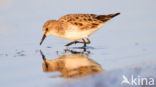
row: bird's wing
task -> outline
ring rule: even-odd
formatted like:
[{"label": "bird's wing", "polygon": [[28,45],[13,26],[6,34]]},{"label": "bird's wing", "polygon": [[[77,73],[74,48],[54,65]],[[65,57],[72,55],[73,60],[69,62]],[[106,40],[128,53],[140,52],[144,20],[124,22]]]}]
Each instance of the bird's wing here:
[{"label": "bird's wing", "polygon": [[120,14],[121,13],[114,13],[116,14],[102,15],[88,14],[69,14],[62,17],[57,21],[59,21],[63,23],[69,23],[73,25],[74,26],[80,27],[78,28],[83,30],[84,29],[88,29],[86,30],[91,29],[95,29],[100,28],[98,27],[102,25],[100,24],[103,24],[114,17]]},{"label": "bird's wing", "polygon": [[80,27],[78,28],[83,30],[84,29],[94,29],[98,27],[99,25],[103,23],[103,21],[102,20],[98,20],[100,19],[95,17],[98,17],[98,15],[92,14],[68,14],[70,15],[66,15],[60,18],[58,21],[64,23],[69,23],[73,25],[74,26]]}]

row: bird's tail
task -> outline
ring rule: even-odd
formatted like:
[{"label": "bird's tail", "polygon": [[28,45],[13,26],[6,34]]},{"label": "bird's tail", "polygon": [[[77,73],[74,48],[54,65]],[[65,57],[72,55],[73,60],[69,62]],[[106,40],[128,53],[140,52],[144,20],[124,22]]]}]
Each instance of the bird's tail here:
[{"label": "bird's tail", "polygon": [[95,18],[102,21],[105,22],[120,14],[121,13],[114,13],[116,14],[103,15],[99,15]]}]

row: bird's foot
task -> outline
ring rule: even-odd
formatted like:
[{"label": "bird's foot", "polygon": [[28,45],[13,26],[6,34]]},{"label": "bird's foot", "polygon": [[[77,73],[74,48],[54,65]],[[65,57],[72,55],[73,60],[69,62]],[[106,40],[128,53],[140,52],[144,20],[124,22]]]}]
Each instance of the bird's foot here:
[{"label": "bird's foot", "polygon": [[77,41],[73,41],[69,43],[64,46],[69,46],[73,44],[82,43],[84,42]]}]

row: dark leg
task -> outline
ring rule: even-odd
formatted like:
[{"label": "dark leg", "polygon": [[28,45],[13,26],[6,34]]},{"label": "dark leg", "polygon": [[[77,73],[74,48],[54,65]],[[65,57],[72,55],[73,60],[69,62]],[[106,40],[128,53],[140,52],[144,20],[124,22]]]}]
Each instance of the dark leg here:
[{"label": "dark leg", "polygon": [[83,43],[84,42],[77,41],[73,41],[69,43],[64,46],[69,46],[73,44],[79,43]]},{"label": "dark leg", "polygon": [[89,39],[87,38],[88,42],[86,43],[89,44],[91,43]]},{"label": "dark leg", "polygon": [[85,44],[90,44],[90,40],[87,38],[88,41],[87,42],[83,39],[82,39],[85,47],[87,45]]},{"label": "dark leg", "polygon": [[73,44],[82,43],[84,43],[84,46],[86,46],[86,44],[90,44],[90,41],[87,37],[87,42],[83,39],[82,38],[83,42],[77,41],[73,41],[65,45],[65,46],[69,46]]},{"label": "dark leg", "polygon": [[82,40],[84,44],[84,48],[85,47],[87,43],[86,42],[83,38]]}]

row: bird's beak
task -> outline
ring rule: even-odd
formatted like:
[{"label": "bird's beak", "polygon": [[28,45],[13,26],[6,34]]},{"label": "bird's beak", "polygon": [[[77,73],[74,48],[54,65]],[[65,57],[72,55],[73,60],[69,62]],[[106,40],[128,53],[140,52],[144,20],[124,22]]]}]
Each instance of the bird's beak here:
[{"label": "bird's beak", "polygon": [[41,40],[40,45],[41,45],[46,37],[46,35],[44,34]]}]

